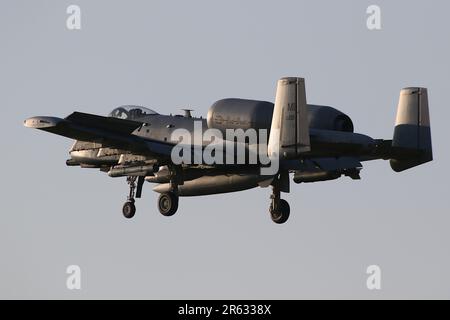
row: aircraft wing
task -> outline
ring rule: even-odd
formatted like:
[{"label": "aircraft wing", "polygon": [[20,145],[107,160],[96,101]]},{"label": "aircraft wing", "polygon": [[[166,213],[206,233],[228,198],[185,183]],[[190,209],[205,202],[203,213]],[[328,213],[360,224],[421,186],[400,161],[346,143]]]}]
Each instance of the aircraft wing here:
[{"label": "aircraft wing", "polygon": [[27,127],[34,128],[77,140],[97,142],[113,147],[124,150],[128,150],[134,153],[145,155],[164,157],[170,156],[172,146],[170,145],[146,139],[133,134],[142,124],[139,122],[78,112],[75,112],[64,119],[53,117],[33,117],[25,120],[24,125]]}]

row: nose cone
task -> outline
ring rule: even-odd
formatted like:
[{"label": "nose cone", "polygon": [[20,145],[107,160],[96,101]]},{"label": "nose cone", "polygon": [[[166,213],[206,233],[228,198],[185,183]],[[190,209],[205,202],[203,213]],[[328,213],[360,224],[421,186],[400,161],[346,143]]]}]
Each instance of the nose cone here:
[{"label": "nose cone", "polygon": [[54,127],[64,120],[56,117],[52,117],[38,116],[39,117],[34,117],[26,119],[24,122],[24,126],[26,127],[40,129]]}]

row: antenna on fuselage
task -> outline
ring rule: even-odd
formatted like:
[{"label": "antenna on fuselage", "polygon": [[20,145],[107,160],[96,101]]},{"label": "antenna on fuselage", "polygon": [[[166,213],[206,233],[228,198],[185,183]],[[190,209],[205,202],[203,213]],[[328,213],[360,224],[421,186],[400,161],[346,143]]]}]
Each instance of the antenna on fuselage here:
[{"label": "antenna on fuselage", "polygon": [[188,118],[192,118],[192,116],[191,111],[195,111],[192,109],[182,109],[184,112],[184,117]]}]

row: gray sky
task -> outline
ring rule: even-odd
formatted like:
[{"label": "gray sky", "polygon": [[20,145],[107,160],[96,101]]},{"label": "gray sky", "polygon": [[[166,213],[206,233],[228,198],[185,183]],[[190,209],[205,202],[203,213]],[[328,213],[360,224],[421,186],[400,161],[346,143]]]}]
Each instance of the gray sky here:
[{"label": "gray sky", "polygon": [[[450,225],[448,187],[450,155],[448,143],[450,52],[449,1],[80,1],[2,1],[0,15],[0,104],[2,113],[1,140],[2,159],[0,245],[0,298],[268,298],[450,298]],[[66,116],[75,110],[105,115],[120,104],[142,104],[163,113],[177,113],[187,105],[204,117],[211,103],[226,96],[274,101],[276,81],[283,76],[300,76],[306,79],[308,102],[335,106],[352,117],[356,131],[388,140],[392,135],[399,90],[407,86],[428,86],[435,161],[400,174],[392,172],[387,161],[365,163],[361,182],[344,178],[332,182],[292,185],[292,192],[284,196],[291,204],[291,217],[287,225],[274,225],[268,214],[270,189],[263,189],[197,198],[181,198],[178,213],[169,219],[160,215],[156,206],[157,195],[147,183],[134,220],[125,220],[120,212],[128,190],[124,179],[113,179],[95,170],[65,167],[71,140],[22,127],[23,119],[37,115]],[[366,266],[378,264],[382,271],[382,289],[374,292],[366,289]],[[366,8],[373,3],[381,6],[382,30],[370,32],[366,26]],[[82,289],[71,291],[66,288],[66,266],[74,264],[82,267]],[[70,31],[66,28],[66,7],[71,4],[80,5],[82,30]]]}]

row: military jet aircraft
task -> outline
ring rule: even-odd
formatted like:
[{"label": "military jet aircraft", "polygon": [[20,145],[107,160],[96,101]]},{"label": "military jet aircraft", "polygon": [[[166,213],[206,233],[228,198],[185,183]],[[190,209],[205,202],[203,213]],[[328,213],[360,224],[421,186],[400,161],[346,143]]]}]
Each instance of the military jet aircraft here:
[{"label": "military jet aircraft", "polygon": [[[277,84],[275,103],[263,101],[231,98],[217,101],[210,108],[206,119],[193,117],[187,108],[184,115],[162,115],[152,110],[139,106],[123,106],[116,108],[107,116],[75,112],[65,118],[37,116],[24,121],[25,126],[56,134],[76,140],[69,152],[70,157],[65,164],[85,168],[96,168],[112,177],[126,177],[129,187],[129,193],[122,211],[126,219],[135,216],[135,198],[140,198],[145,181],[158,184],[152,189],[159,193],[158,206],[161,215],[171,216],[178,210],[179,197],[207,195],[239,191],[257,187],[272,187],[269,211],[274,222],[280,224],[287,221],[290,213],[289,204],[280,197],[281,192],[289,192],[291,175],[295,183],[309,183],[336,179],[345,176],[359,180],[363,161],[379,159],[390,160],[390,166],[394,171],[399,172],[433,160],[427,92],[426,88],[412,87],[401,89],[393,137],[389,140],[372,138],[364,134],[354,133],[353,123],[349,116],[330,106],[307,104],[304,78],[287,77],[279,80]],[[268,159],[259,158],[255,161],[249,161],[257,145],[258,154],[266,155]],[[209,161],[198,155],[208,150],[212,156],[219,156]],[[193,134],[194,139],[183,139],[174,133],[181,131],[184,135]],[[256,135],[246,134],[252,130],[258,131],[257,142],[249,141]],[[243,140],[237,135],[227,135],[231,132],[245,133]],[[212,141],[225,148],[210,148]],[[213,130],[214,135],[209,134],[209,140],[204,137],[208,130]],[[196,131],[200,131],[200,139],[195,139]],[[236,161],[240,153],[245,155]],[[192,163],[192,157],[198,159]]]}]

